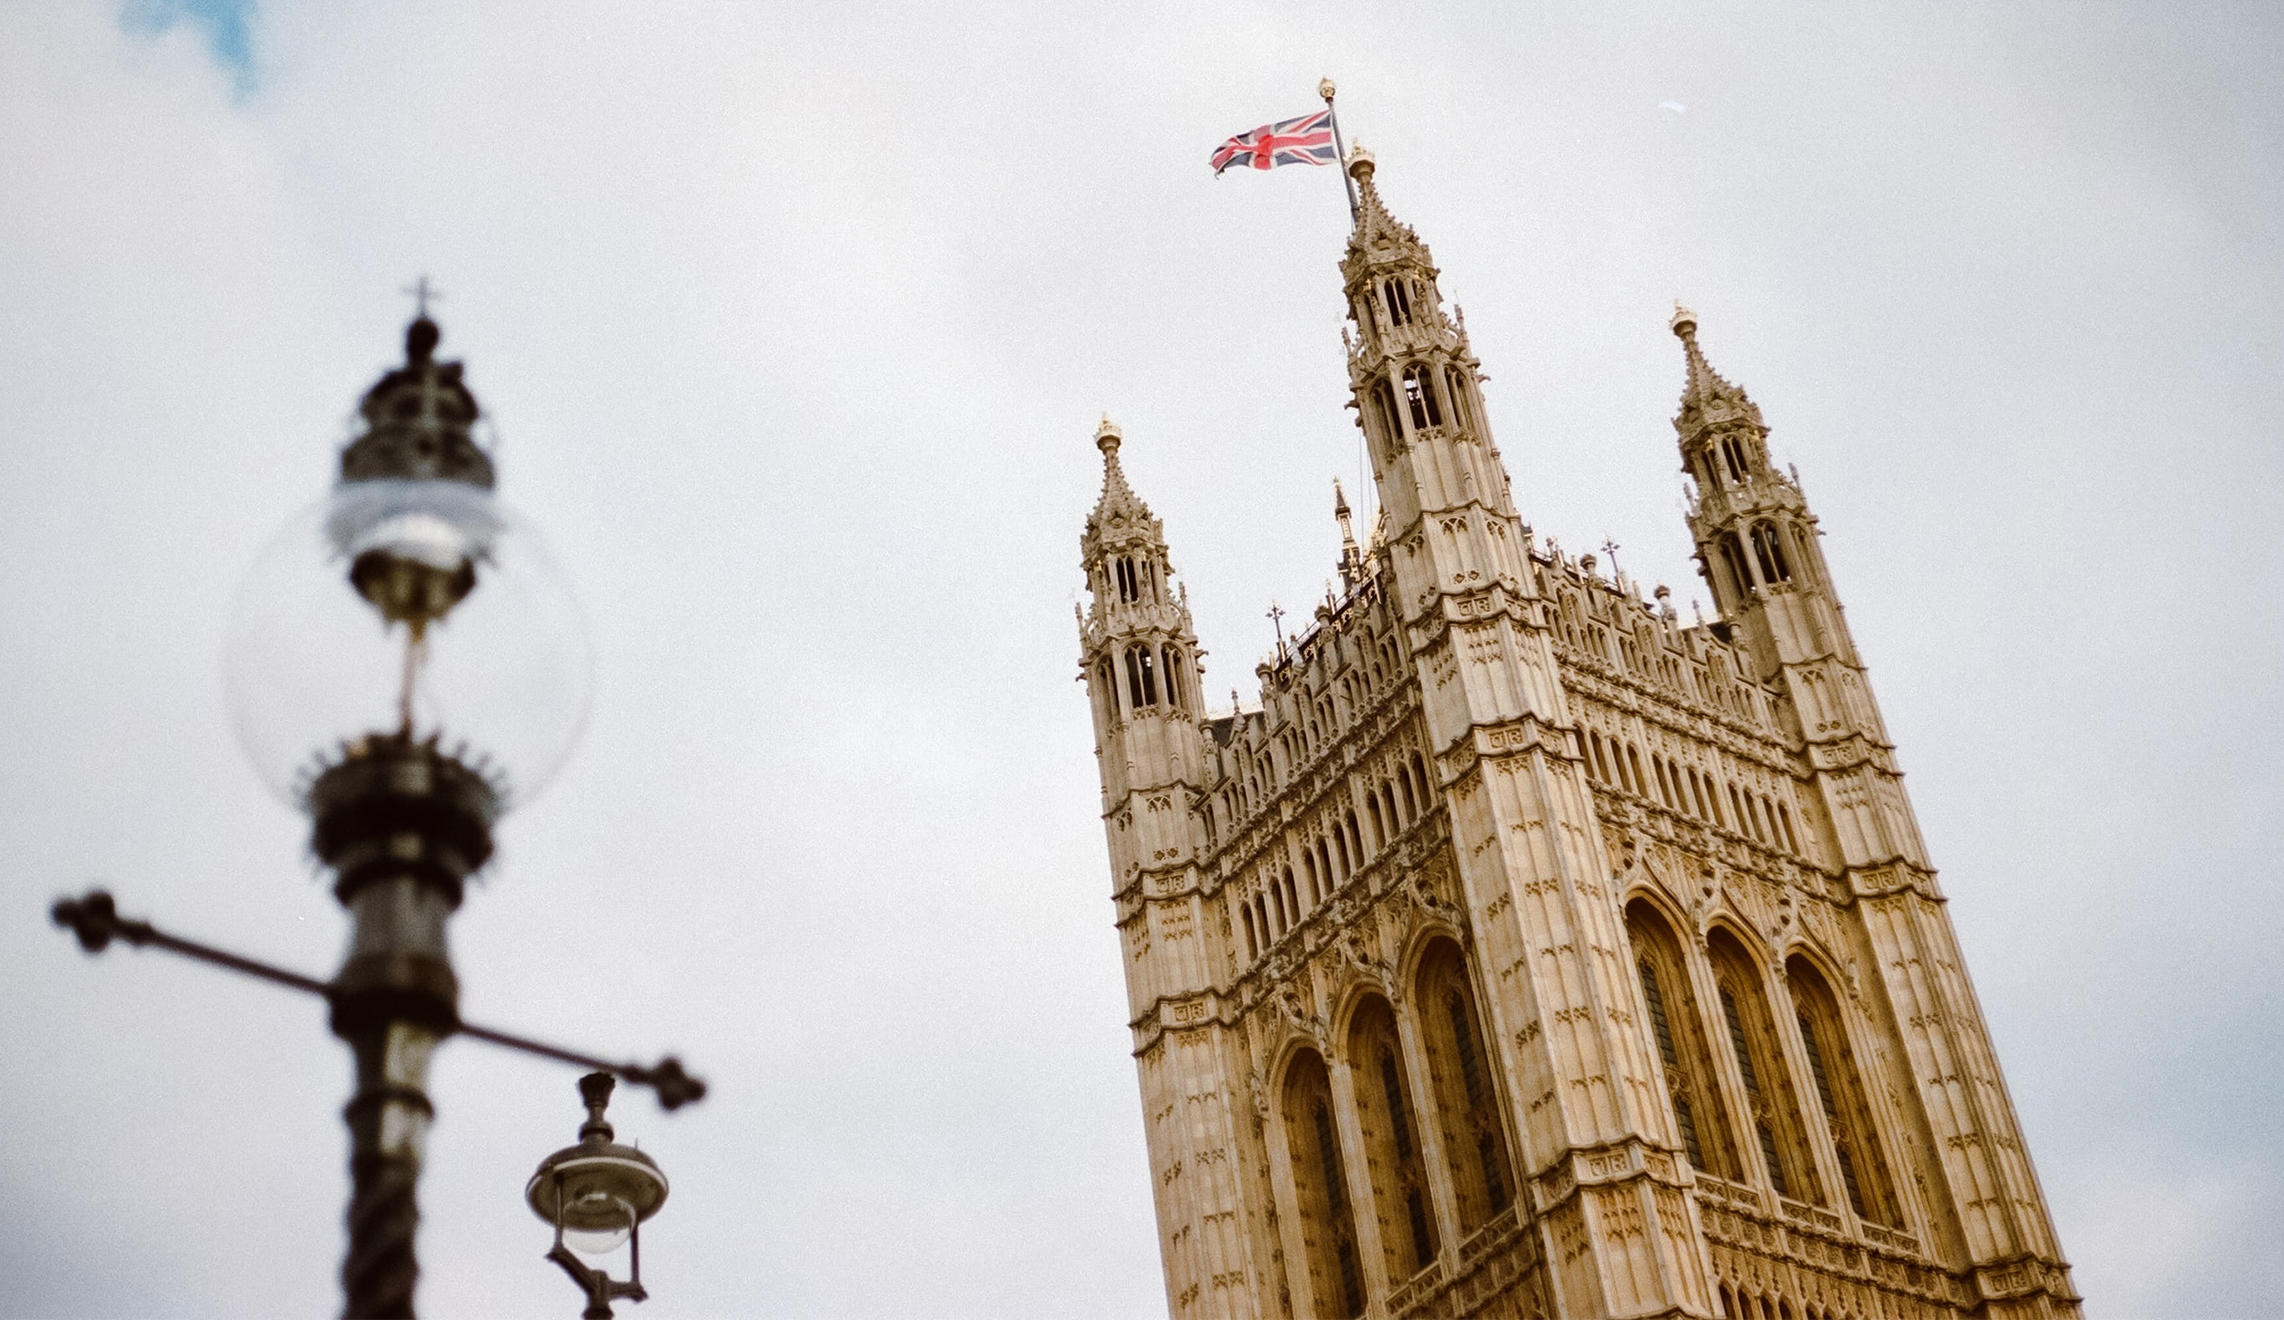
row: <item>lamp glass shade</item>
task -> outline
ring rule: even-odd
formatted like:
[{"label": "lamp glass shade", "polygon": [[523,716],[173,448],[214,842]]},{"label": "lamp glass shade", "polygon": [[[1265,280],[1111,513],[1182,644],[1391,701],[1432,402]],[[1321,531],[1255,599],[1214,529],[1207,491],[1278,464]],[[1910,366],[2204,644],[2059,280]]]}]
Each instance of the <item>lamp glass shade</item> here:
[{"label": "lamp glass shade", "polygon": [[533,797],[564,763],[584,722],[591,686],[593,657],[581,611],[561,571],[531,528],[482,486],[442,479],[382,479],[341,483],[327,498],[296,515],[260,554],[236,594],[225,652],[225,687],[237,734],[261,777],[283,800],[302,807],[313,780],[366,738],[410,735],[482,776],[505,808]]},{"label": "lamp glass shade", "polygon": [[627,1242],[636,1222],[635,1211],[626,1201],[599,1189],[589,1189],[582,1195],[568,1201],[564,1208],[563,1241],[573,1251],[585,1256],[601,1255],[614,1251]]}]

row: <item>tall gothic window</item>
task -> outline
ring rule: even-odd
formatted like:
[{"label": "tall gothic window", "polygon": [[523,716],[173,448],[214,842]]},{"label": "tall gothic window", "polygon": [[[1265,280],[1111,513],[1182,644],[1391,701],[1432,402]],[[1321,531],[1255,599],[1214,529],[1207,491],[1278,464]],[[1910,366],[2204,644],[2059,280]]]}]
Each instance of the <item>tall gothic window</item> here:
[{"label": "tall gothic window", "polygon": [[1790,581],[1791,573],[1779,536],[1771,523],[1756,523],[1752,530],[1752,539],[1757,561],[1763,580],[1770,583]]},{"label": "tall gothic window", "polygon": [[1176,709],[1186,710],[1188,706],[1180,650],[1168,644],[1163,650],[1164,672],[1164,686],[1169,703]]},{"label": "tall gothic window", "polygon": [[1445,384],[1455,422],[1463,426],[1472,424],[1471,411],[1464,379],[1456,368],[1447,368],[1445,374]]},{"label": "tall gothic window", "polygon": [[1365,1288],[1353,1213],[1333,1108],[1329,1076],[1323,1057],[1308,1049],[1292,1060],[1283,1091],[1282,1118],[1305,1253],[1304,1265],[1317,1316],[1359,1317],[1365,1308]]},{"label": "tall gothic window", "polygon": [[1151,649],[1145,646],[1133,646],[1126,651],[1126,666],[1132,707],[1138,709],[1157,706],[1158,701],[1158,679]]},{"label": "tall gothic window", "polygon": [[1896,1203],[1894,1185],[1836,997],[1820,971],[1808,959],[1796,956],[1786,963],[1786,984],[1796,1009],[1803,1044],[1850,1203],[1858,1217],[1869,1221],[1898,1226],[1904,1222]]},{"label": "tall gothic window", "polygon": [[1374,1213],[1379,1223],[1386,1278],[1399,1282],[1409,1278],[1437,1258],[1438,1247],[1426,1170],[1395,1018],[1388,1002],[1376,995],[1365,999],[1353,1015],[1347,1047]]},{"label": "tall gothic window", "polygon": [[1242,902],[1239,906],[1247,948],[1247,955],[1250,960],[1258,957],[1262,947],[1251,905]]},{"label": "tall gothic window", "polygon": [[1394,445],[1399,443],[1403,434],[1399,421],[1393,392],[1384,378],[1375,381],[1372,396],[1379,413],[1382,432],[1389,444]]},{"label": "tall gothic window", "polygon": [[1123,603],[1134,603],[1141,599],[1140,581],[1136,566],[1133,559],[1121,556],[1113,561],[1114,574],[1119,600]]},{"label": "tall gothic window", "polygon": [[1442,417],[1435,390],[1433,370],[1423,365],[1415,364],[1404,370],[1402,377],[1403,393],[1415,430],[1441,425]]},{"label": "tall gothic window", "polygon": [[1721,558],[1733,581],[1737,599],[1749,599],[1752,593],[1753,580],[1747,566],[1741,545],[1735,533],[1723,533],[1719,539]]},{"label": "tall gothic window", "polygon": [[1384,285],[1391,322],[1396,326],[1408,325],[1413,317],[1408,281],[1399,277],[1388,279]]},{"label": "tall gothic window", "polygon": [[1625,928],[1636,958],[1653,1042],[1661,1062],[1667,1096],[1685,1149],[1696,1168],[1733,1181],[1740,1176],[1732,1126],[1716,1080],[1712,1057],[1678,937],[1650,903],[1638,899],[1626,907]]},{"label": "tall gothic window", "polygon": [[1463,956],[1455,944],[1441,939],[1421,962],[1417,1003],[1443,1149],[1457,1196],[1461,1233],[1469,1232],[1508,1207],[1513,1195],[1513,1166],[1497,1098],[1492,1056],[1487,1053]]},{"label": "tall gothic window", "polygon": [[1708,951],[1715,972],[1723,1025],[1743,1083],[1747,1121],[1768,1170],[1772,1187],[1780,1196],[1821,1205],[1825,1203],[1807,1147],[1802,1112],[1783,1055],[1758,968],[1734,935],[1718,927],[1708,939]]},{"label": "tall gothic window", "polygon": [[1809,540],[1805,531],[1796,525],[1790,529],[1797,555],[1801,565],[1804,580],[1813,580],[1812,566],[1814,562]]},{"label": "tall gothic window", "polygon": [[1747,451],[1736,435],[1721,436],[1719,447],[1730,478],[1734,482],[1742,483],[1749,479],[1750,466],[1747,460]]}]

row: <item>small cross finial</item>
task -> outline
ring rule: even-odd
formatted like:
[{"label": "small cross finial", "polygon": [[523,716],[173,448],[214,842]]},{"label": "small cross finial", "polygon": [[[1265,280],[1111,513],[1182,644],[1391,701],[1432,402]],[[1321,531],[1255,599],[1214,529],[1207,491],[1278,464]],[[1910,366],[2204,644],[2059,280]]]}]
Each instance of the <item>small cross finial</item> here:
[{"label": "small cross finial", "polygon": [[1614,579],[1619,573],[1619,567],[1617,553],[1621,546],[1612,539],[1606,538],[1601,548],[1608,557],[1613,571]]},{"label": "small cross finial", "polygon": [[1285,612],[1273,600],[1267,612],[1267,617],[1271,617],[1276,633],[1278,647],[1281,653],[1285,647],[1285,639],[1282,629],[1281,622]]},{"label": "small cross finial", "polygon": [[441,301],[443,297],[442,293],[431,288],[428,277],[424,273],[414,284],[401,291],[416,299],[416,317],[425,319],[428,314],[428,305],[431,300]]}]

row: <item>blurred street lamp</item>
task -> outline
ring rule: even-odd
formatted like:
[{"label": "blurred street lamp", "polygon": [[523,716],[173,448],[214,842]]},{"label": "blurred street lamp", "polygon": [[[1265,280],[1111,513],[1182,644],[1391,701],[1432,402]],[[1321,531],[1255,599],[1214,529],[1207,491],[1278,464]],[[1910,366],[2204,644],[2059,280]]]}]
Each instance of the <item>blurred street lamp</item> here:
[{"label": "blurred street lamp", "polygon": [[335,875],[334,892],[353,920],[347,957],[334,979],[325,983],[155,931],[148,923],[119,918],[108,893],[56,904],[55,915],[92,953],[116,937],[156,945],[327,997],[333,1031],[353,1049],[357,1090],[345,1113],[352,1135],[349,1250],[342,1274],[350,1319],[412,1315],[416,1180],[433,1110],[425,1088],[433,1048],[456,1032],[648,1082],[669,1110],[705,1092],[671,1057],[652,1069],[610,1063],[462,1022],[445,930],[471,876],[492,856],[492,826],[508,808],[534,795],[564,762],[584,719],[592,660],[576,601],[534,534],[493,496],[494,463],[472,432],[480,412],[457,363],[434,360],[440,332],[424,307],[405,335],[406,360],[365,393],[362,432],[341,452],[339,481],[329,496],[291,521],[258,559],[237,597],[226,658],[226,685],[240,739],[264,780],[313,819],[312,851]]},{"label": "blurred street lamp", "polygon": [[[589,1113],[579,1131],[580,1143],[557,1151],[543,1160],[527,1185],[526,1199],[537,1216],[556,1227],[554,1243],[546,1258],[560,1265],[588,1296],[582,1320],[611,1320],[613,1299],[648,1300],[640,1276],[640,1226],[661,1208],[668,1194],[668,1183],[655,1161],[638,1149],[615,1143],[613,1128],[603,1116],[616,1081],[610,1073],[597,1071],[580,1078],[579,1089]],[[613,1281],[604,1269],[589,1265],[580,1257],[609,1254],[623,1244],[630,1247],[630,1279]]]}]

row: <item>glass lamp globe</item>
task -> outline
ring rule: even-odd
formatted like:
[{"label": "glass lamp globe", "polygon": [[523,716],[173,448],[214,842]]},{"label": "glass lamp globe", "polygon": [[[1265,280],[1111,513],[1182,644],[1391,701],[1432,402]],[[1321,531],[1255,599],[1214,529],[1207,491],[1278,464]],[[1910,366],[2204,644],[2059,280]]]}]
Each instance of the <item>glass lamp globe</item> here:
[{"label": "glass lamp globe", "polygon": [[367,429],[343,452],[341,480],[327,497],[291,519],[261,553],[237,592],[226,645],[225,686],[238,735],[262,779],[286,802],[313,811],[312,791],[328,774],[374,749],[391,748],[465,771],[491,800],[490,817],[535,795],[564,763],[585,719],[593,659],[580,609],[562,573],[530,526],[493,495],[491,460],[468,434],[477,405],[460,381],[460,363],[435,363],[436,327],[423,316],[407,334],[407,362],[375,384],[361,405]]},{"label": "glass lamp globe", "polygon": [[[636,1220],[634,1209],[624,1199],[597,1189],[589,1189],[579,1197],[566,1203],[562,1216],[564,1245],[584,1256],[608,1254],[624,1245],[631,1236]],[[583,1223],[590,1227],[572,1227]]]}]

